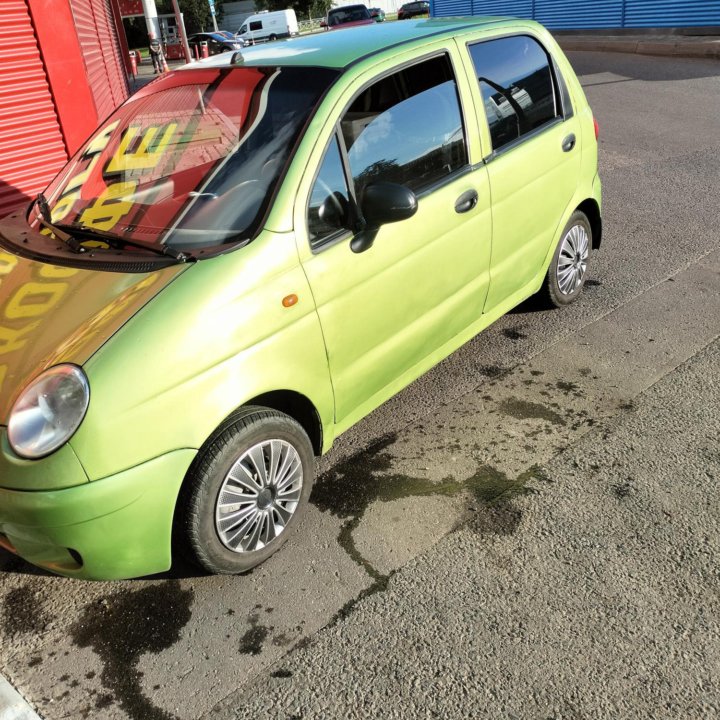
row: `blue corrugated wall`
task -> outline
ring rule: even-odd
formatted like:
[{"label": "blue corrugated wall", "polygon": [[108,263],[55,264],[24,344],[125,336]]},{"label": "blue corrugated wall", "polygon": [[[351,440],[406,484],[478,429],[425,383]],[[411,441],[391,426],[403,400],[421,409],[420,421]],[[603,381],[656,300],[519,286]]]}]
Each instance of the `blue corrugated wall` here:
[{"label": "blue corrugated wall", "polygon": [[671,27],[720,26],[720,0],[586,0],[582,2],[575,0],[431,0],[431,16],[486,15],[511,16],[533,18],[552,29]]}]

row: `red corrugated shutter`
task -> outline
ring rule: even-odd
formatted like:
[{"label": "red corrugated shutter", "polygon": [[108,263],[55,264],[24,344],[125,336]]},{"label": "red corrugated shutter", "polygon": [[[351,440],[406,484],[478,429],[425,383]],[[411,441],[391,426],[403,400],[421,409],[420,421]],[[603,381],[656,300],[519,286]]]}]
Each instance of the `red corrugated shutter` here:
[{"label": "red corrugated shutter", "polygon": [[77,32],[88,74],[88,79],[95,101],[99,120],[103,120],[128,97],[128,89],[116,29],[108,0],[70,0]]},{"label": "red corrugated shutter", "polygon": [[2,0],[0,23],[0,218],[43,189],[68,159],[58,119],[27,6],[24,0]]}]

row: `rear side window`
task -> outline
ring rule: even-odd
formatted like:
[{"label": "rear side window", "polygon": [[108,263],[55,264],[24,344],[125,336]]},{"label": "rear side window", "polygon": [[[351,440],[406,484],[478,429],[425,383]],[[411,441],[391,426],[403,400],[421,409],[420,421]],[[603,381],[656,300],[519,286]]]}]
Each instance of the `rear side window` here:
[{"label": "rear side window", "polygon": [[261,30],[263,26],[261,21],[252,21],[254,22],[250,22],[250,30],[253,31]]},{"label": "rear side window", "polygon": [[493,146],[496,150],[552,120],[561,114],[558,102],[548,55],[537,41],[527,36],[513,36],[474,44],[469,48],[482,94]]}]

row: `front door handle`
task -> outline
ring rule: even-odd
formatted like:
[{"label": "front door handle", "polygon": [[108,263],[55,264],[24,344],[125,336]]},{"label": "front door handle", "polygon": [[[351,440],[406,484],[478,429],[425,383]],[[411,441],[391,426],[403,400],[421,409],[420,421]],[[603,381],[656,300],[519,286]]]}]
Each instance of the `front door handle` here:
[{"label": "front door handle", "polygon": [[469,211],[477,205],[478,201],[478,193],[474,190],[469,190],[465,192],[457,199],[454,207],[457,213],[464,213]]},{"label": "front door handle", "polygon": [[563,139],[562,145],[562,149],[565,153],[571,151],[574,147],[576,142],[576,138],[575,134],[570,134]]}]

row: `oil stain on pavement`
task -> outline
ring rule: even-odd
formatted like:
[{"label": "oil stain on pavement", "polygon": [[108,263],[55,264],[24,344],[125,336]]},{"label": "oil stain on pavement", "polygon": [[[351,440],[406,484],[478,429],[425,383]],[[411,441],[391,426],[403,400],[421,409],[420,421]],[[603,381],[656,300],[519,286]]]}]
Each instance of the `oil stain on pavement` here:
[{"label": "oil stain on pavement", "polygon": [[319,477],[313,489],[310,501],[320,510],[345,519],[338,536],[338,542],[351,558],[367,572],[374,582],[337,612],[332,622],[347,616],[359,601],[371,595],[385,590],[393,572],[382,574],[363,556],[356,546],[353,536],[369,506],[375,501],[388,502],[411,497],[445,496],[450,498],[466,492],[483,508],[471,524],[475,530],[497,534],[509,534],[517,530],[521,517],[521,511],[511,505],[510,500],[514,497],[536,491],[528,485],[532,479],[546,480],[534,466],[515,478],[508,478],[503,472],[482,464],[473,475],[463,480],[447,477],[439,482],[392,472],[393,457],[389,450],[398,438],[393,432],[378,439],[362,450],[342,461]]},{"label": "oil stain on pavement", "polygon": [[[142,654],[151,653],[156,654],[170,647],[180,639],[180,631],[190,620],[194,593],[192,589],[183,590],[178,580],[170,580],[137,590],[121,592],[87,606],[71,630],[73,642],[79,647],[91,647],[104,663],[101,678],[104,687],[111,695],[97,696],[96,705],[109,706],[113,701],[120,705],[131,718],[146,720],[176,720],[173,715],[155,705],[143,693],[138,663]],[[88,711],[88,717],[94,712]]]},{"label": "oil stain on pavement", "polygon": [[29,633],[36,634],[42,633],[50,619],[43,609],[38,593],[29,587],[21,586],[10,591],[4,598],[3,605],[2,621],[5,632],[9,633],[11,638]]},{"label": "oil stain on pavement", "polygon": [[260,625],[260,616],[258,612],[254,612],[249,615],[248,620],[250,626],[240,639],[239,650],[241,654],[258,655],[262,652],[263,645],[268,635],[275,627]]}]

